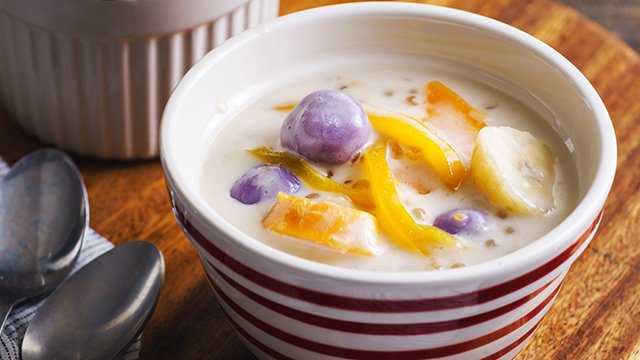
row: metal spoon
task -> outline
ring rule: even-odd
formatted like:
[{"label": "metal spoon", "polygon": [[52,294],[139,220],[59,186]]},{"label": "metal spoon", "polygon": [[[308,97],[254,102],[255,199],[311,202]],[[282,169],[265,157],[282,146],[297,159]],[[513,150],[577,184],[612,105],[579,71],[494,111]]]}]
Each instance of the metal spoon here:
[{"label": "metal spoon", "polygon": [[74,163],[61,151],[51,149],[37,150],[21,159],[0,181],[0,332],[13,305],[23,300],[42,294],[55,288],[66,276],[77,258],[88,221],[88,201],[83,181]]},{"label": "metal spoon", "polygon": [[164,261],[161,253],[153,244],[138,241],[121,245],[100,256],[73,275],[53,293],[49,297],[33,318],[26,332],[22,345],[22,359],[111,359],[123,353],[131,342],[136,339],[149,319],[159,298],[164,276]]}]

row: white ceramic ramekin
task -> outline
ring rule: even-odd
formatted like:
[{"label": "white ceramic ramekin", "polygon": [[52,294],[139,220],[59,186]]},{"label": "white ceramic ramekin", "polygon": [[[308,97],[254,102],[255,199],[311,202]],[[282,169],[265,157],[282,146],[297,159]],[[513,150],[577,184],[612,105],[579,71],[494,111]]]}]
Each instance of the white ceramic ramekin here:
[{"label": "white ceramic ramekin", "polygon": [[55,0],[0,0],[0,101],[15,120],[26,130],[46,142],[81,154],[112,158],[150,158],[158,155],[158,132],[160,116],[170,93],[186,71],[212,48],[246,29],[277,17],[279,0]]},{"label": "white ceramic ramekin", "polygon": [[[170,99],[164,113],[161,134],[161,156],[177,220],[200,255],[204,267],[222,307],[248,347],[262,359],[417,359],[436,358],[459,359],[495,359],[513,357],[531,336],[554,299],[570,266],[586,247],[600,222],[602,209],[613,180],[616,161],[616,140],[610,119],[600,98],[584,76],[567,60],[542,42],[508,25],[470,13],[438,7],[403,3],[368,3],[321,8],[290,15],[244,33],[211,52],[186,75]],[[480,76],[502,86],[541,114],[557,130],[574,157],[578,170],[579,203],[563,222],[546,235],[527,246],[501,258],[468,267],[435,272],[379,273],[345,269],[308,261],[271,248],[236,229],[204,202],[199,192],[199,170],[204,157],[221,124],[264,93],[316,69],[334,66],[345,59],[365,62],[380,54],[456,61],[467,66],[469,76]]]}]

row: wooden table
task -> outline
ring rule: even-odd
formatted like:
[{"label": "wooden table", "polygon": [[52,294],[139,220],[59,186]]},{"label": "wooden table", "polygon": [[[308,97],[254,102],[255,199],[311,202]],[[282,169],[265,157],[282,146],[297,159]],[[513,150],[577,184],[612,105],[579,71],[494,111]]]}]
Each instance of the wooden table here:
[{"label": "wooden table", "polygon": [[[636,53],[604,29],[569,8],[544,0],[497,0],[475,1],[435,0],[425,2],[454,7],[482,14],[510,24],[530,33],[557,49],[586,74],[606,103],[618,134],[619,148],[618,172],[599,233],[583,255],[574,265],[558,298],[527,347],[519,354],[518,359],[620,359],[640,356],[640,250],[637,243],[640,233],[638,221],[640,210],[640,102],[640,59]],[[179,230],[171,212],[159,160],[130,162],[106,161],[74,156],[86,182],[91,206],[91,226],[116,244],[142,238],[157,245],[163,252],[166,262],[166,279],[163,294],[155,313],[144,333],[142,359],[252,359],[251,355],[241,343],[225,320],[207,283],[193,248]],[[26,153],[43,145],[26,134],[13,124],[4,111],[0,109],[0,156],[11,163]],[[304,1],[282,0],[282,14],[307,8],[340,1],[308,0]]]}]

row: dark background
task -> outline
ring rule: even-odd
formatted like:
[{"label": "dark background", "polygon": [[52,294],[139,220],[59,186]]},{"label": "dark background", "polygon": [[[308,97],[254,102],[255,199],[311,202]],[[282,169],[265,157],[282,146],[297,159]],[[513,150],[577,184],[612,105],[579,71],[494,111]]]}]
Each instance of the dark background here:
[{"label": "dark background", "polygon": [[637,51],[640,51],[640,0],[560,0],[558,1],[576,9],[605,27],[616,34],[628,44]]}]

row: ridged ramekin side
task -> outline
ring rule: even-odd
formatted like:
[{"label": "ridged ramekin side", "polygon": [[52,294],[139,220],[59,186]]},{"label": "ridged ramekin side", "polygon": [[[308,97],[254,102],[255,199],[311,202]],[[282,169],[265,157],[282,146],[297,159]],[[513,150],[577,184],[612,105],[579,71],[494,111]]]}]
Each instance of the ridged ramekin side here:
[{"label": "ridged ramekin side", "polygon": [[142,38],[84,38],[55,33],[0,12],[0,43],[4,44],[4,51],[0,52],[0,101],[14,120],[27,131],[47,143],[82,154],[108,158],[150,158],[158,155],[158,132],[160,117],[168,97],[185,72],[211,49],[244,30],[276,17],[278,10],[278,0],[249,0],[234,10],[209,22],[177,32]]}]

